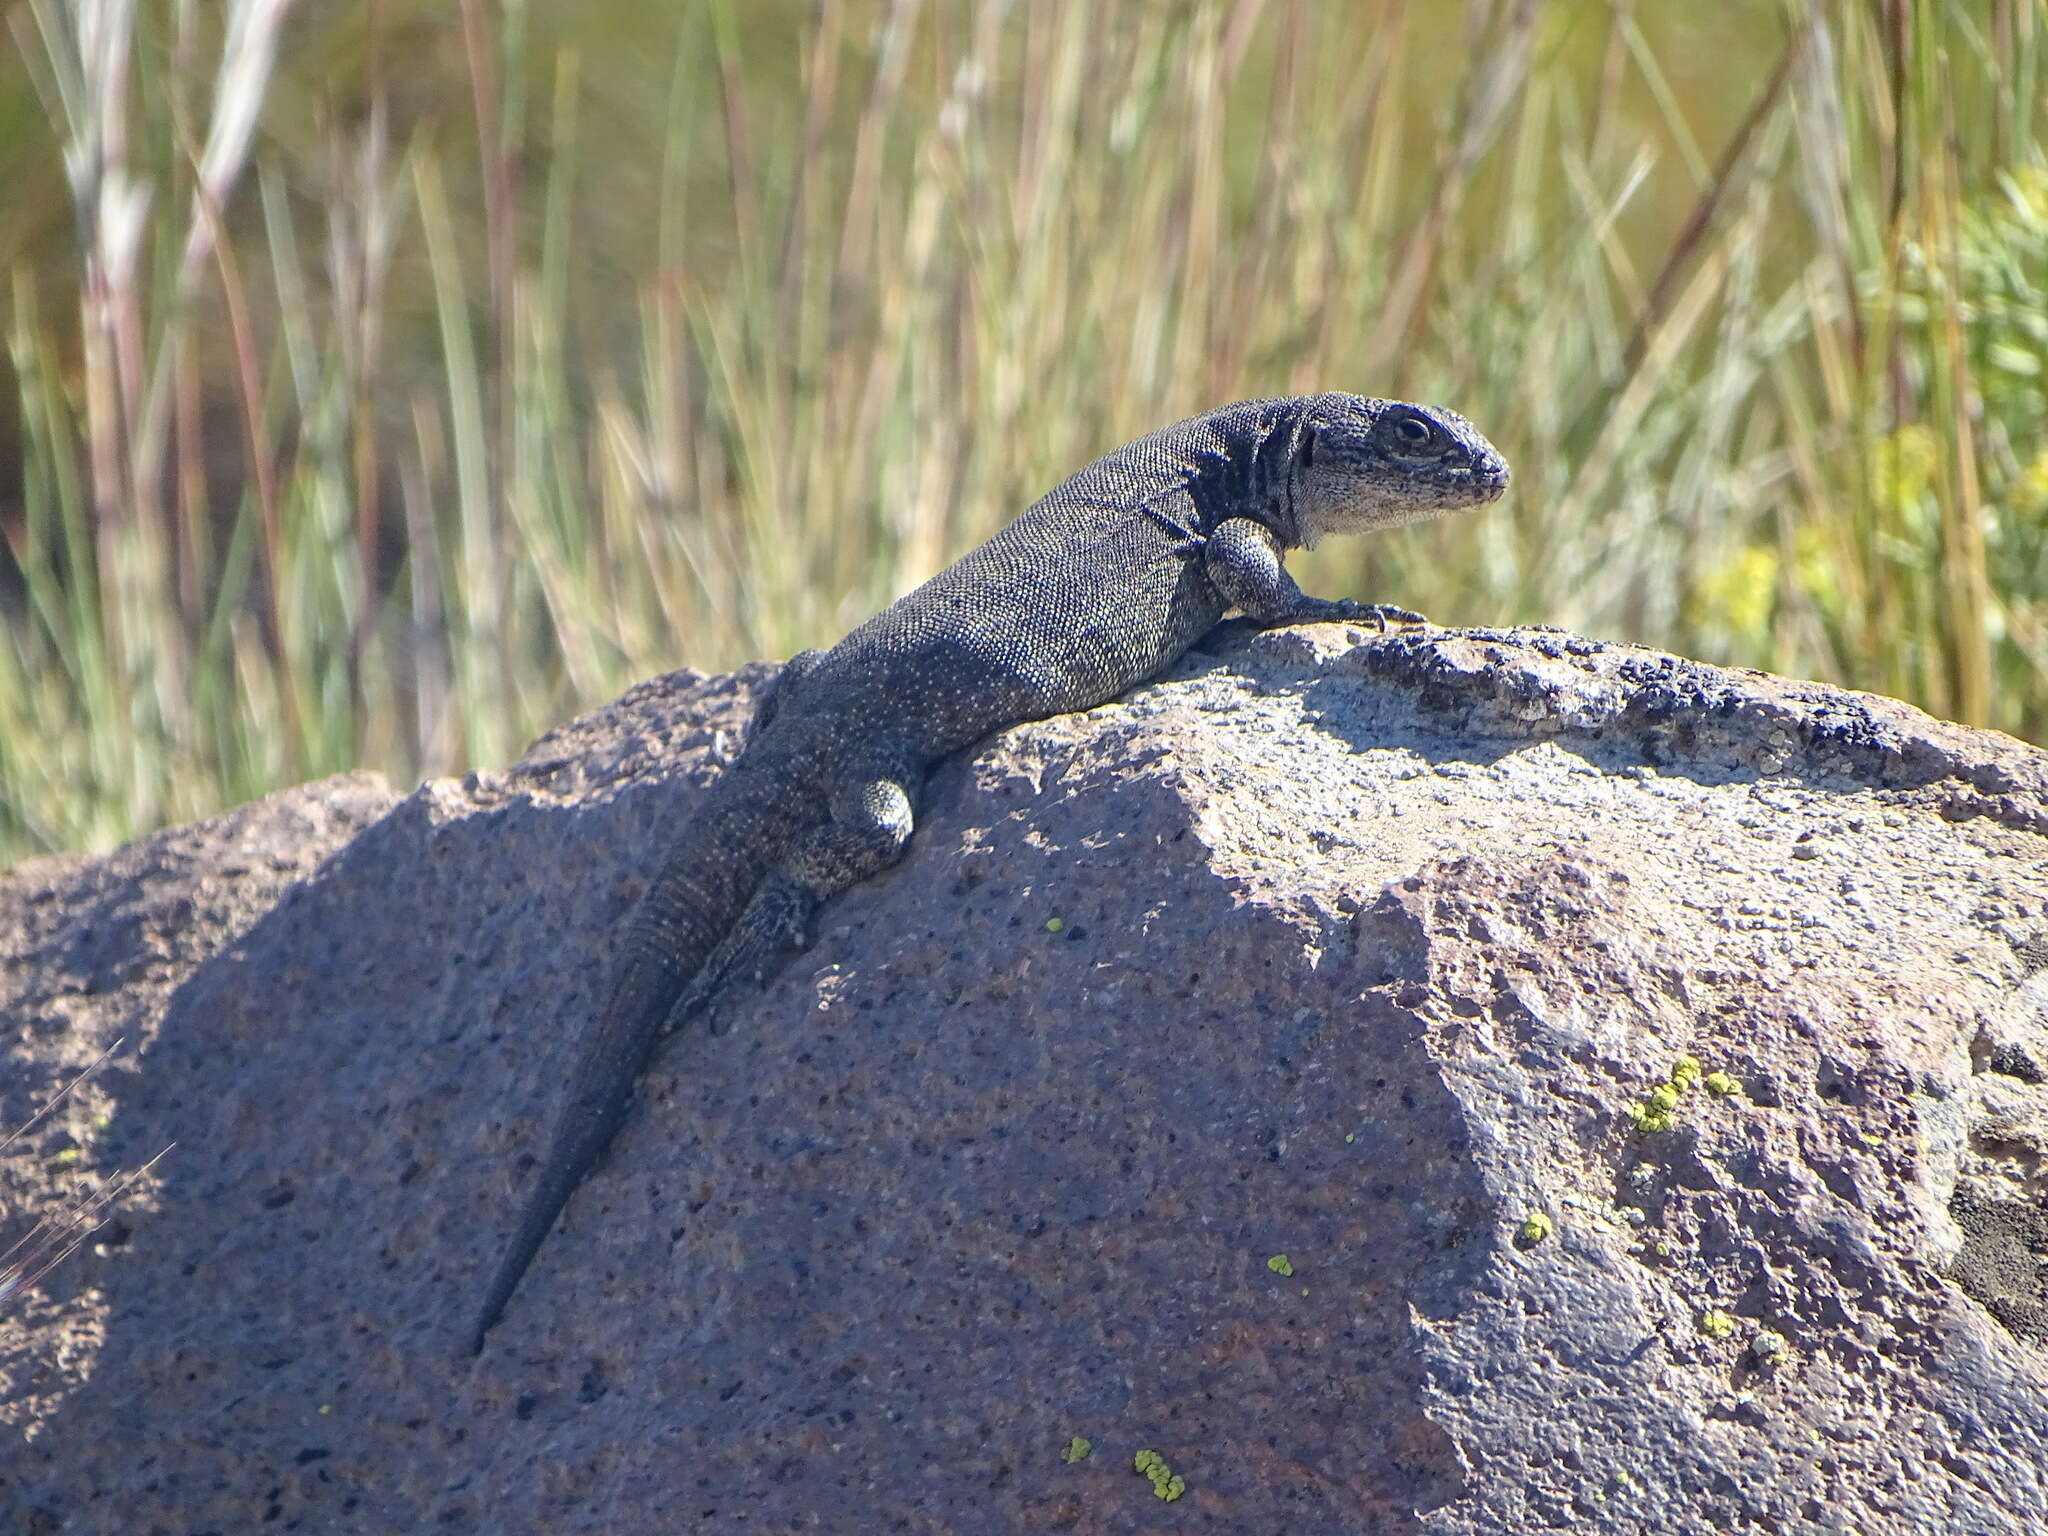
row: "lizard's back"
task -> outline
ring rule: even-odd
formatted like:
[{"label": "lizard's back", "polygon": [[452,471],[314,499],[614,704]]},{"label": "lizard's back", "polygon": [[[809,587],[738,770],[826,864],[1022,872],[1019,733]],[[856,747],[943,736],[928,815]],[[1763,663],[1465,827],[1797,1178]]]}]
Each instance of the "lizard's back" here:
[{"label": "lizard's back", "polygon": [[829,710],[837,729],[856,721],[863,730],[896,722],[915,729],[922,755],[935,758],[1006,723],[1093,706],[1114,697],[1173,661],[1221,617],[1227,605],[1204,571],[1201,544],[1216,520],[1240,507],[1254,457],[1243,450],[1277,438],[1296,402],[1257,401],[1159,429],[1080,470],[981,545],[846,636],[805,675],[791,715]]}]

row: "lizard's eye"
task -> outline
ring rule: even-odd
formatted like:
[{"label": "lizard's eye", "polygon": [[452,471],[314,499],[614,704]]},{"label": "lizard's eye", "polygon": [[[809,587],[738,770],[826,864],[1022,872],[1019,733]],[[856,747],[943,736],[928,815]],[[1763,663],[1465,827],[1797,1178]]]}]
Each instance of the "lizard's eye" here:
[{"label": "lizard's eye", "polygon": [[1429,446],[1435,435],[1430,425],[1418,417],[1403,415],[1393,419],[1392,426],[1395,439],[1406,449],[1421,449]]}]

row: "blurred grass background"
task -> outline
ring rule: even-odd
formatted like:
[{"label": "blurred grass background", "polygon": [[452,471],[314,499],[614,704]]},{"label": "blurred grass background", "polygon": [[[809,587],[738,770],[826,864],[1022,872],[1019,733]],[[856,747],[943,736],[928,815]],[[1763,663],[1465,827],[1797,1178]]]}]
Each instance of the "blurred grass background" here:
[{"label": "blurred grass background", "polygon": [[2048,0],[1467,0],[691,0],[688,4],[234,0],[0,0],[0,262],[6,267],[0,432],[0,863],[47,848],[93,848],[308,777],[366,763],[399,779],[509,762],[537,732],[669,666],[715,669],[832,640],[1104,449],[1225,400],[1336,387],[1453,404],[1509,453],[1517,489],[1481,518],[1354,542],[1297,563],[1312,589],[1401,602],[1448,623],[1538,621],[1881,691],[2039,740],[2048,726]]}]

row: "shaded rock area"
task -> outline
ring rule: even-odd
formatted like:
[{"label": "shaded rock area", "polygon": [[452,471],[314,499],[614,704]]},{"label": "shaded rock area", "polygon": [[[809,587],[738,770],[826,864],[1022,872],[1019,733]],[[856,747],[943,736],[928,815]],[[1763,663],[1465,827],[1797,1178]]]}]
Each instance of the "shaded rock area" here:
[{"label": "shaded rock area", "polygon": [[1322,626],[1222,639],[1124,702],[1003,732],[938,771],[905,864],[834,903],[782,976],[663,1051],[608,1165],[579,1191],[479,1360],[463,1336],[548,1129],[579,1026],[601,1002],[614,930],[735,743],[765,670],[660,679],[540,742],[515,769],[396,796],[364,776],[311,785],[97,860],[39,860],[0,880],[1,1115],[16,1123],[117,1034],[132,1047],[4,1166],[6,1213],[18,1227],[77,1181],[178,1145],[110,1229],[0,1325],[0,1531],[1183,1531],[1491,1536],[1503,1531],[2013,1533],[2047,1530],[2048,756],[1883,700],[1541,631],[1394,633]]}]

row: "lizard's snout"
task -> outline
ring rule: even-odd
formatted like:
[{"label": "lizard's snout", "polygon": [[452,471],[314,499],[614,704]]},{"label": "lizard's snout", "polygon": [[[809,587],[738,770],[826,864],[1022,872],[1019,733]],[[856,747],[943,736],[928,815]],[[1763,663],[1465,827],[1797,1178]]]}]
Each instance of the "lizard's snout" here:
[{"label": "lizard's snout", "polygon": [[1471,504],[1485,504],[1499,499],[1511,483],[1511,472],[1505,458],[1489,447],[1472,451],[1469,463],[1451,471],[1454,480],[1471,493]]},{"label": "lizard's snout", "polygon": [[1511,481],[1511,471],[1505,459],[1497,453],[1487,453],[1474,466],[1475,479],[1487,502],[1498,500],[1505,492]]}]

